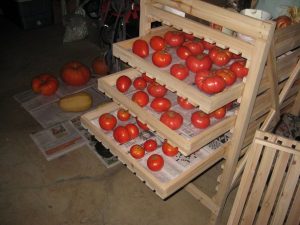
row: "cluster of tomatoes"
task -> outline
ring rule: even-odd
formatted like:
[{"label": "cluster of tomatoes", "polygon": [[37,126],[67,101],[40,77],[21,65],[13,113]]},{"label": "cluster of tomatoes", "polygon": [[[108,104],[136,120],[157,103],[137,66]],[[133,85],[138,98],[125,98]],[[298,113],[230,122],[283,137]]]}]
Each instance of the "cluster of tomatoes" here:
[{"label": "cluster of tomatoes", "polygon": [[172,48],[176,48],[176,54],[182,61],[181,63],[177,63],[170,66],[170,74],[178,79],[183,80],[191,73],[195,73],[195,78],[194,83],[200,90],[208,94],[213,94],[218,93],[224,90],[226,86],[232,85],[238,78],[242,78],[248,74],[248,68],[245,67],[247,61],[239,55],[232,53],[227,49],[220,48],[215,45],[201,39],[196,38],[192,35],[179,31],[168,31],[162,36],[152,36],[149,43],[142,39],[138,39],[133,43],[132,50],[135,54],[143,58],[148,58],[150,46],[154,51],[152,54],[152,60],[153,64],[161,68],[169,66],[172,62],[172,55],[169,50]]},{"label": "cluster of tomatoes", "polygon": [[[120,75],[116,81],[116,87],[121,93],[126,93],[132,85],[135,89],[135,91],[130,99],[141,107],[144,107],[149,104],[152,109],[156,112],[160,114],[160,121],[173,130],[177,130],[182,126],[184,119],[180,112],[171,109],[172,103],[166,96],[168,90],[165,86],[158,83],[153,79],[149,77],[144,73],[140,76],[136,77],[132,81],[130,77],[124,75]],[[211,118],[220,119],[225,117],[228,106],[224,106],[209,114],[199,111],[193,112],[191,116],[191,124],[196,128],[202,129],[207,128],[210,124]],[[186,99],[182,97],[178,96],[177,101],[178,104],[182,109],[187,110],[195,109],[195,106]]]},{"label": "cluster of tomatoes", "polygon": [[[99,117],[98,121],[101,128],[106,131],[112,131],[114,139],[119,143],[122,144],[137,138],[140,132],[140,129],[145,130],[149,129],[146,124],[143,123],[136,118],[136,124],[131,122],[126,123],[126,121],[130,121],[131,115],[126,109],[120,108],[115,115],[111,113],[104,113]],[[158,147],[157,141],[154,139],[148,139],[141,145],[135,144],[130,147],[130,153],[132,157],[136,159],[140,159],[144,157],[146,152],[154,152]],[[151,154],[147,160],[147,165],[150,170],[154,171],[158,171],[164,166],[164,161],[163,157],[159,154]],[[166,140],[162,145],[162,150],[165,155],[170,156],[175,156],[178,152],[178,148],[171,146]],[[118,120],[123,122],[124,125],[118,125]]]}]

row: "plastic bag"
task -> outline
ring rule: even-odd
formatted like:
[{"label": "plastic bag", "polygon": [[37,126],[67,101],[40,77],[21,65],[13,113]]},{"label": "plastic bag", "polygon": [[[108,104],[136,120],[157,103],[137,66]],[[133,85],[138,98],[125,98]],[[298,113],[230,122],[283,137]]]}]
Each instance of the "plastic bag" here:
[{"label": "plastic bag", "polygon": [[65,31],[63,39],[63,42],[70,42],[85,39],[88,35],[88,29],[87,22],[84,16],[83,15],[73,14],[75,15],[68,16],[65,21]]},{"label": "plastic bag", "polygon": [[298,0],[259,0],[256,6],[257,9],[261,9],[271,13],[273,19],[278,17],[279,16],[283,15],[287,15],[287,10],[289,6],[300,6],[300,1]]}]

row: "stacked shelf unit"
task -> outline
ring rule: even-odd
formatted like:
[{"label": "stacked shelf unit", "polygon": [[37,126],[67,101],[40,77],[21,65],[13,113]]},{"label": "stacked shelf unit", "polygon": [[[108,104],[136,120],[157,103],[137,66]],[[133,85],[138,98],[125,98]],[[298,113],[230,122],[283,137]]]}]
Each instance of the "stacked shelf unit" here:
[{"label": "stacked shelf unit", "polygon": [[[212,213],[212,223],[218,224],[218,220],[231,187],[233,177],[241,154],[249,145],[252,141],[255,130],[261,126],[273,105],[269,100],[270,94],[270,79],[263,77],[265,65],[272,40],[275,26],[273,22],[256,20],[201,1],[192,0],[182,1],[160,0],[155,1],[141,0],[140,29],[140,38],[148,41],[154,35],[162,35],[169,30],[181,30],[223,48],[228,48],[231,52],[242,55],[247,61],[246,66],[249,70],[248,76],[242,80],[227,88],[223,92],[213,95],[208,95],[198,90],[192,82],[183,82],[170,75],[167,68],[161,69],[152,64],[151,57],[144,59],[137,56],[130,50],[135,39],[127,40],[113,45],[113,55],[126,63],[132,68],[99,79],[98,88],[115,102],[103,106],[82,116],[81,120],[83,125],[114,154],[134,173],[162,198],[166,198],[179,189],[183,187],[210,209]],[[130,100],[130,94],[123,94],[117,91],[115,84],[117,78],[123,74],[133,78],[145,72],[149,77],[155,78],[157,82],[167,87],[169,96],[180,96],[185,98],[203,112],[209,113],[236,99],[239,104],[223,119],[216,122],[206,130],[187,137],[168,128],[160,122],[156,115],[147,107],[141,108]],[[144,160],[137,160],[131,157],[128,150],[131,143],[120,145],[113,140],[112,135],[102,130],[99,126],[97,120],[102,113],[109,112],[114,114],[119,107],[127,108],[132,115],[148,125],[150,129],[149,135],[160,140],[166,139],[172,144],[179,147],[181,153],[175,160],[166,159],[168,165],[159,172],[151,172],[145,165]],[[216,195],[212,197],[207,195],[190,182],[221,159],[225,159],[224,167]],[[211,28],[208,23],[218,24],[229,29],[253,37],[253,42],[249,43]],[[187,17],[182,17],[165,9],[172,8],[185,13]],[[164,25],[156,29],[151,27],[152,22],[160,21]],[[187,159],[191,160],[186,164],[179,164]],[[174,57],[174,61],[179,60]]]}]

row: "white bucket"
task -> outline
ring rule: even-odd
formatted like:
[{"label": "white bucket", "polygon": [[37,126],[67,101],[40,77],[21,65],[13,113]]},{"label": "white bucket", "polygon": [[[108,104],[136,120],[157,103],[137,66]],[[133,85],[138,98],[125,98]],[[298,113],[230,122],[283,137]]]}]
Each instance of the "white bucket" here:
[{"label": "white bucket", "polygon": [[[245,9],[240,12],[240,13],[246,16],[247,16],[262,20],[270,20],[272,17],[270,13],[269,12],[257,9]],[[252,41],[253,43],[253,38],[250,37],[240,33],[237,33],[237,37],[240,39],[251,43]]]}]

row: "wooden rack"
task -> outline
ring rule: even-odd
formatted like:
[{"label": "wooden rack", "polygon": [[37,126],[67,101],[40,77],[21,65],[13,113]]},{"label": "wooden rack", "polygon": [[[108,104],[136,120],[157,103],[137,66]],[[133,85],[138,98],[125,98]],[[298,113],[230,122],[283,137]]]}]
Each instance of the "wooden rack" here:
[{"label": "wooden rack", "polygon": [[[161,35],[170,29],[178,29],[213,43],[222,48],[227,48],[234,53],[240,54],[247,59],[248,76],[241,82],[216,95],[210,96],[203,94],[189,85],[171,76],[165,71],[157,68],[147,59],[142,59],[131,52],[131,47],[134,39],[114,44],[113,49],[113,54],[141,73],[145,72],[151,77],[156,78],[157,82],[166,85],[169,90],[185,98],[205,112],[209,113],[229,102],[237,99],[240,104],[235,115],[228,119],[228,127],[219,132],[211,132],[210,139],[199,145],[196,141],[195,148],[187,146],[181,150],[184,155],[192,154],[196,150],[221,134],[231,130],[231,139],[213,153],[202,163],[185,172],[177,179],[170,181],[171,188],[153,178],[153,174],[143,168],[127,154],[122,153],[120,147],[114,144],[111,139],[107,139],[91,121],[99,116],[99,111],[90,112],[82,117],[82,123],[101,141],[107,145],[126,165],[132,171],[163,198],[168,196],[183,187],[212,211],[211,224],[218,224],[227,197],[230,190],[239,159],[251,143],[255,132],[267,118],[272,108],[276,109],[276,100],[275,93],[278,87],[270,84],[277,84],[271,79],[275,74],[268,75],[264,70],[274,33],[275,24],[270,21],[262,21],[241,15],[198,0],[175,1],[169,0],[140,0],[140,38],[147,40],[153,35]],[[163,138],[172,139],[172,137],[167,135],[168,131],[162,128],[148,115],[132,104],[130,104],[124,96],[116,94],[111,87],[111,83],[120,73],[99,80],[99,89],[103,91],[120,105],[126,108],[144,122],[149,123],[151,129]],[[190,181],[212,165],[221,159],[225,159],[224,167],[216,195],[212,197],[207,195],[194,185]],[[213,29],[207,25],[209,23],[218,24],[233,31],[247,35],[253,38],[253,42],[249,43]],[[185,18],[167,11],[167,6],[185,13]],[[151,24],[156,21],[161,22],[164,26],[155,29],[151,29]],[[285,44],[278,44],[278,55],[286,50]],[[294,42],[299,44],[299,38]],[[129,73],[134,73],[131,69]],[[274,101],[269,101],[273,97]],[[180,145],[173,140],[175,144]]]}]

